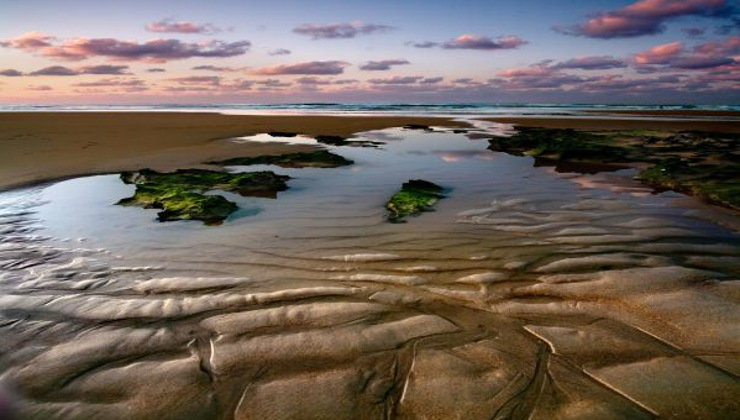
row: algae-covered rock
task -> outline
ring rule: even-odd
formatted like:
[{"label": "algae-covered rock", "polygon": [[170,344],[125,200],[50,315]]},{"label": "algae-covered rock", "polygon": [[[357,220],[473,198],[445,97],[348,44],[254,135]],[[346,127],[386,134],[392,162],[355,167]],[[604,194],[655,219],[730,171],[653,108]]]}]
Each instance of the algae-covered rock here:
[{"label": "algae-covered rock", "polygon": [[675,158],[664,160],[649,168],[643,170],[638,174],[637,178],[647,184],[659,190],[672,190],[700,197],[712,203],[740,210],[740,164],[733,163],[716,165],[699,164],[693,165],[684,160]]},{"label": "algae-covered rock", "polygon": [[489,150],[499,151],[517,155],[524,155],[555,160],[580,160],[597,159],[601,161],[619,161],[628,157],[628,150],[610,144],[609,137],[570,129],[553,129],[518,127],[518,132],[510,137],[495,137],[489,140]]},{"label": "algae-covered rock", "polygon": [[305,168],[309,167],[316,168],[332,168],[350,165],[354,162],[336,154],[323,150],[319,150],[321,151],[292,153],[279,155],[266,155],[254,157],[239,157],[210,163],[222,165],[244,165],[269,164],[287,168]]},{"label": "algae-covered rock", "polygon": [[234,192],[244,196],[275,197],[278,192],[287,189],[286,181],[291,178],[284,175],[277,175],[270,171],[231,173],[218,171],[195,169],[186,169],[168,173],[162,173],[147,169],[134,172],[125,172],[120,175],[125,183],[138,185],[142,184],[155,185],[166,187],[182,188],[187,190],[203,192],[210,190],[220,190]]},{"label": "algae-covered rock", "polygon": [[219,224],[230,214],[238,209],[236,204],[219,195],[206,195],[205,192],[215,190],[234,192],[244,196],[276,197],[277,192],[287,189],[286,182],[289,177],[268,172],[231,173],[196,169],[179,170],[171,173],[162,173],[147,169],[139,171],[122,173],[121,178],[124,183],[137,185],[134,196],[120,200],[117,204],[122,205],[162,209],[158,214],[159,221],[186,220],[200,220],[207,224]]},{"label": "algae-covered rock", "polygon": [[740,136],[736,134],[692,131],[675,132],[642,130],[578,131],[570,129],[557,129],[517,127],[518,132],[510,137],[495,137],[489,140],[489,149],[516,155],[526,155],[535,157],[535,166],[554,166],[558,170],[592,173],[607,170],[619,169],[626,166],[616,164],[652,163],[656,165],[640,172],[637,179],[659,190],[672,190],[696,196],[715,204],[737,209],[740,205],[738,196],[740,149]]},{"label": "algae-covered rock", "polygon": [[402,188],[391,197],[386,204],[386,208],[389,212],[388,220],[393,222],[397,222],[409,215],[415,215],[425,211],[429,211],[438,200],[445,197],[442,193],[443,188],[433,183],[423,180],[410,180],[402,185]]}]

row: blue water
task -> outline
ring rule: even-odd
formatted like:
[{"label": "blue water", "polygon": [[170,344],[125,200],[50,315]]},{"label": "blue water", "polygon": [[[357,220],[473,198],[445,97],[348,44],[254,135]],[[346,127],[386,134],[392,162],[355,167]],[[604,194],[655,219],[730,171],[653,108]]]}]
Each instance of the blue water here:
[{"label": "blue water", "polygon": [[468,103],[436,104],[417,104],[395,103],[378,104],[356,103],[288,103],[286,104],[186,104],[126,105],[8,105],[0,106],[0,111],[164,111],[212,111],[261,114],[270,113],[359,114],[427,115],[578,115],[586,111],[601,110],[711,110],[740,111],[740,105],[609,105],[587,104],[490,104]]}]

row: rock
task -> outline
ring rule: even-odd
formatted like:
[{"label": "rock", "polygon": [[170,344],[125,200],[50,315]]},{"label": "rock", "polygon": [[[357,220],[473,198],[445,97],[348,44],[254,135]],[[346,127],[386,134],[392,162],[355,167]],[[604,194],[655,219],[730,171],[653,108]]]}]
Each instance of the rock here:
[{"label": "rock", "polygon": [[296,137],[297,135],[297,133],[288,132],[272,131],[270,132],[267,133],[267,134],[273,137]]},{"label": "rock", "polygon": [[319,150],[321,151],[292,153],[279,155],[266,155],[254,157],[240,157],[208,163],[223,165],[234,165],[243,166],[261,164],[269,164],[287,168],[304,168],[308,167],[323,168],[331,168],[345,166],[353,164],[354,162],[336,154],[323,150]]},{"label": "rock", "polygon": [[123,205],[162,209],[157,218],[161,221],[186,220],[200,220],[207,224],[219,224],[230,214],[238,209],[236,204],[219,195],[204,195],[206,191],[219,190],[234,192],[244,196],[276,197],[277,192],[287,189],[286,182],[289,177],[268,172],[231,173],[196,169],[186,169],[168,173],[162,173],[147,169],[135,172],[125,172],[120,175],[124,183],[136,185],[136,193],[131,197],[122,199],[116,204]]},{"label": "rock", "polygon": [[389,221],[393,222],[397,222],[409,215],[415,215],[425,211],[429,211],[434,204],[440,199],[445,197],[442,193],[443,188],[430,182],[423,180],[410,180],[402,185],[402,188],[391,197],[386,204],[386,208],[390,213],[388,217]]},{"label": "rock", "polygon": [[415,130],[433,131],[433,130],[430,126],[426,125],[418,124],[410,124],[402,126],[404,129]]},{"label": "rock", "polygon": [[550,129],[534,127],[517,127],[518,132],[510,137],[497,136],[489,140],[489,149],[519,156],[531,156],[535,158],[535,166],[554,166],[558,172],[594,173],[622,169],[627,166],[614,164],[643,162],[654,163],[654,166],[641,171],[637,179],[659,191],[671,190],[699,197],[711,203],[735,209],[740,208],[740,188],[737,181],[740,177],[740,135],[728,133],[712,133],[689,131],[675,133],[647,131],[608,131],[588,132],[569,129]]},{"label": "rock", "polygon": [[325,144],[338,146],[345,145],[349,143],[344,137],[331,135],[318,135],[314,138],[317,142]]}]

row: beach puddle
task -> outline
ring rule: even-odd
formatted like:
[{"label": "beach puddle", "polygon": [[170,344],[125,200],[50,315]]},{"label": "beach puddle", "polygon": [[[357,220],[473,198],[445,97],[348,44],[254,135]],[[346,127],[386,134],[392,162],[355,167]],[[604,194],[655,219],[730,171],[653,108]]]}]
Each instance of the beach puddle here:
[{"label": "beach puddle", "polygon": [[[183,221],[157,223],[155,210],[114,205],[135,190],[114,175],[87,177],[0,194],[0,366],[4,393],[13,396],[24,418],[368,418],[386,417],[482,418],[728,418],[738,411],[740,236],[715,222],[712,211],[684,207],[677,193],[654,194],[631,179],[634,169],[592,174],[561,173],[533,165],[533,159],[488,151],[486,140],[437,128],[433,131],[397,129],[358,134],[354,139],[382,142],[378,147],[328,147],[355,164],[337,168],[228,167],[235,171],[269,170],[291,177],[288,189],[272,199],[221,193],[240,207],[218,227]],[[430,211],[396,224],[388,222],[384,202],[409,179],[425,179],[445,188],[446,196]],[[476,129],[500,132],[508,128],[490,123]]]}]

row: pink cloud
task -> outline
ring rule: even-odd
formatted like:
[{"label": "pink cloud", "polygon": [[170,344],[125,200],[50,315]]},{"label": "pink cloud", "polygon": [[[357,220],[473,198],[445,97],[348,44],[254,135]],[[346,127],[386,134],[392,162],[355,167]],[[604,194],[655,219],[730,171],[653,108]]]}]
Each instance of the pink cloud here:
[{"label": "pink cloud", "polygon": [[313,40],[322,39],[344,39],[353,38],[359,35],[367,35],[375,33],[381,33],[390,31],[396,28],[387,25],[373,24],[365,24],[358,21],[353,23],[343,23],[322,25],[320,24],[305,24],[293,29],[293,33],[310,36]]},{"label": "pink cloud", "polygon": [[694,50],[698,53],[703,54],[714,54],[735,55],[740,54],[740,36],[734,36],[722,41],[713,41],[698,45]]},{"label": "pink cloud", "polygon": [[392,66],[411,64],[408,60],[402,59],[392,59],[390,60],[370,61],[358,67],[362,70],[369,71],[381,71],[390,70]]},{"label": "pink cloud", "polygon": [[726,17],[730,9],[726,0],[640,0],[621,9],[613,11],[601,12],[581,24],[569,27],[555,26],[555,30],[565,34],[605,39],[623,37],[630,37],[660,33],[665,30],[664,22],[675,17],[694,15]]},{"label": "pink cloud", "polygon": [[220,29],[211,24],[199,24],[188,21],[175,21],[168,19],[163,20],[151,23],[145,26],[147,31],[161,33],[183,33],[185,34],[200,33],[210,34],[220,32]]},{"label": "pink cloud", "polygon": [[375,85],[400,85],[413,84],[423,79],[423,77],[419,76],[395,76],[395,77],[379,79],[380,78],[373,79],[369,79],[368,83]]},{"label": "pink cloud", "polygon": [[486,36],[479,36],[468,34],[464,34],[442,44],[442,47],[448,49],[464,49],[487,50],[513,49],[528,43],[524,40],[517,36],[513,35],[502,36],[494,39]]},{"label": "pink cloud", "polygon": [[[735,59],[731,56],[740,52],[740,37],[733,37],[726,40],[710,42],[698,45],[690,53],[686,52],[681,42],[675,42],[656,46],[646,51],[634,55],[634,62],[639,66],[649,66],[642,69],[651,72],[658,69],[700,70],[717,68],[735,63]],[[665,67],[649,67],[657,65]]]},{"label": "pink cloud", "polygon": [[225,42],[216,40],[200,43],[187,43],[173,39],[157,39],[141,43],[134,41],[123,41],[111,38],[98,38],[94,39],[82,38],[71,39],[59,44],[53,44],[53,38],[43,34],[31,33],[9,40],[0,42],[2,46],[28,51],[48,57],[73,61],[82,60],[94,57],[105,57],[117,60],[160,62],[197,57],[229,57],[246,54],[252,44],[248,41]]},{"label": "pink cloud", "polygon": [[17,70],[13,69],[3,69],[5,70],[0,70],[0,76],[11,77],[18,77],[23,75],[23,73]]},{"label": "pink cloud", "polygon": [[645,64],[666,64],[683,52],[685,46],[680,42],[673,42],[670,43],[658,45],[635,55],[634,58],[635,63],[644,65]]},{"label": "pink cloud", "polygon": [[600,70],[620,68],[628,67],[624,60],[609,56],[591,56],[589,57],[580,57],[564,61],[554,65],[551,67],[562,69]]},{"label": "pink cloud", "polygon": [[10,40],[0,41],[0,46],[28,51],[34,51],[51,46],[55,38],[49,35],[37,32],[28,32]]},{"label": "pink cloud", "polygon": [[258,69],[251,73],[255,75],[336,75],[344,72],[344,68],[351,64],[341,61],[312,61],[288,65],[280,65]]}]

